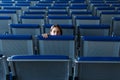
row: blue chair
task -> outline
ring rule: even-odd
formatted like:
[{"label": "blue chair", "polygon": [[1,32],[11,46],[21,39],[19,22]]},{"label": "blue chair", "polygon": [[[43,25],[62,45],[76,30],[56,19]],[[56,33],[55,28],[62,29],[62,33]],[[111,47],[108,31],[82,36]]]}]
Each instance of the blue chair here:
[{"label": "blue chair", "polygon": [[88,9],[88,5],[86,4],[82,4],[78,5],[73,5],[68,7],[68,10],[69,12],[74,11],[87,11]]},{"label": "blue chair", "polygon": [[82,24],[84,25],[79,25],[78,28],[79,31],[78,32],[79,35],[82,36],[109,36],[110,34],[110,25],[102,24],[92,24],[94,25],[90,24],[91,25]]},{"label": "blue chair", "polygon": [[110,0],[111,1],[108,0],[104,2],[107,4],[111,4],[109,5],[116,4],[120,4],[120,2],[117,0],[112,1]]},{"label": "blue chair", "polygon": [[17,16],[17,20],[18,22],[15,21],[16,20],[16,17],[14,17],[15,19],[14,21],[15,23],[19,23],[20,21],[20,15],[22,15],[22,8],[20,7],[12,6],[6,7],[7,6],[3,7],[3,10],[8,10],[12,11],[10,10],[16,11]]},{"label": "blue chair", "polygon": [[70,15],[74,17],[77,16],[92,16],[93,15],[91,11],[72,11],[71,10]]},{"label": "blue chair", "polygon": [[69,0],[61,0],[63,1],[57,0],[58,1],[54,1],[52,2],[57,4],[60,3],[61,4],[63,3],[66,4],[64,3],[68,4],[69,2]]},{"label": "blue chair", "polygon": [[0,80],[10,80],[10,76],[8,68],[7,59],[7,57],[2,54],[0,54]]},{"label": "blue chair", "polygon": [[47,14],[47,16],[69,16],[68,12],[66,11],[48,11]]},{"label": "blue chair", "polygon": [[36,35],[40,35],[41,33],[40,25],[38,24],[10,24],[11,32],[13,34],[18,34],[21,35],[19,34],[25,35],[23,34],[27,35],[30,35],[35,36]]},{"label": "blue chair", "polygon": [[96,16],[76,16],[74,20],[76,26],[78,26],[82,24],[100,24],[100,17]]},{"label": "blue chair", "polygon": [[9,23],[10,25],[12,22],[12,20],[10,16],[0,16],[0,34],[3,34],[10,33]]},{"label": "blue chair", "polygon": [[23,0],[19,1],[20,0],[16,1],[17,4],[21,4],[19,3],[26,4],[31,4],[31,2],[29,1],[21,1]]},{"label": "blue chair", "polygon": [[28,11],[32,11],[30,12],[35,11],[46,11],[48,9],[44,6],[29,6],[28,9]]},{"label": "blue chair", "polygon": [[13,3],[14,5],[15,2],[11,0],[1,0],[2,3]]},{"label": "blue chair", "polygon": [[70,6],[74,6],[84,4],[82,5],[86,5],[87,4],[83,1],[76,1],[78,2],[74,1],[69,1]]},{"label": "blue chair", "polygon": [[73,19],[73,23],[75,23],[73,25],[75,26],[75,30],[76,34],[78,30],[77,30],[79,25],[85,25],[83,24],[89,25],[93,24],[97,25],[95,24],[100,24],[100,17],[96,16],[77,16]]},{"label": "blue chair", "polygon": [[17,56],[12,56],[7,59],[8,61],[9,62],[10,62],[11,71],[13,75],[12,76],[18,80],[69,80],[69,64],[70,60],[68,56],[60,55],[28,55],[30,56],[26,55],[25,56],[15,55]]},{"label": "blue chair", "polygon": [[35,5],[36,6],[43,6],[48,7],[52,6],[52,3],[40,3],[40,2]]},{"label": "blue chair", "polygon": [[40,0],[26,0],[31,2],[31,6],[35,6],[36,4],[40,2]]},{"label": "blue chair", "polygon": [[31,15],[27,16],[29,15],[23,15],[19,18],[21,19],[21,23],[24,24],[39,24],[41,27],[44,23],[45,25],[45,19],[44,18],[46,17],[42,16],[29,16]]},{"label": "blue chair", "polygon": [[29,3],[15,3],[15,6],[20,7],[21,7],[22,11],[26,11],[28,9],[26,8],[32,5]]},{"label": "blue chair", "polygon": [[103,24],[110,24],[108,25],[112,26],[112,18],[115,17],[119,17],[120,16],[120,12],[114,12],[116,11],[111,12],[107,12],[106,10],[106,12],[102,12],[100,13],[101,21],[100,19],[102,25]]},{"label": "blue chair", "polygon": [[120,27],[120,17],[113,17],[112,20],[112,28],[111,32],[113,36],[119,36],[120,34],[119,29],[120,31],[119,25]]},{"label": "blue chair", "polygon": [[105,36],[82,36],[80,39],[80,51],[79,55],[83,56],[94,57],[92,56],[97,57],[109,57],[107,56],[112,57],[118,57],[119,55],[119,48],[120,44],[119,46],[120,41],[120,37]]},{"label": "blue chair", "polygon": [[16,10],[0,10],[0,16],[10,16],[13,24],[14,22],[15,24],[18,23],[18,18]]},{"label": "blue chair", "polygon": [[[44,38],[42,35],[38,35],[37,37],[36,35],[36,40],[38,41],[37,45],[38,49],[38,54],[43,55],[61,55],[70,56],[68,57],[72,60],[74,60],[76,53],[75,38],[75,36],[73,35],[69,35],[55,36],[49,36],[48,38]],[[73,64],[71,61],[69,68],[70,66],[70,76],[72,76],[72,70]]]},{"label": "blue chair", "polygon": [[1,48],[0,46],[0,51],[7,57],[14,55],[26,55],[35,54],[34,49],[32,37],[31,35],[16,35],[9,34],[5,35],[0,35],[0,41],[1,45],[0,43]]},{"label": "blue chair", "polygon": [[72,17],[70,16],[47,16],[46,20],[47,18],[46,23],[49,24],[72,24],[70,25],[74,24],[72,22]]},{"label": "blue chair", "polygon": [[57,3],[57,2],[53,4],[54,7],[63,6],[64,7],[68,7],[69,5],[70,4],[63,2],[64,3],[60,2],[62,3]]},{"label": "blue chair", "polygon": [[120,6],[119,3],[113,3],[115,4],[111,4],[111,6],[116,8],[116,10],[118,10]]},{"label": "blue chair", "polygon": [[[74,26],[73,25],[65,24],[58,24],[61,26],[63,35],[74,35]],[[44,24],[43,27],[44,31],[43,29],[44,33],[49,33],[50,29],[53,24]]]},{"label": "blue chair", "polygon": [[5,6],[9,6],[9,7],[14,5],[12,4],[14,3],[0,3],[0,6],[4,7]]},{"label": "blue chair", "polygon": [[13,0],[16,1],[26,1],[24,0]]},{"label": "blue chair", "polygon": [[74,3],[72,4],[76,3],[80,3],[78,4],[83,3],[86,1],[84,0],[71,0],[70,3],[70,4]]},{"label": "blue chair", "polygon": [[120,78],[119,73],[120,75],[120,67],[119,69],[120,65],[120,57],[77,57],[79,58],[75,60],[75,71],[77,71],[75,76],[75,74],[74,75],[74,80],[75,80],[75,77],[79,80],[114,80],[116,77],[116,80],[119,80]]},{"label": "blue chair", "polygon": [[42,37],[44,36],[39,35],[36,37],[38,41],[38,47],[39,53],[37,54],[46,55],[64,55],[68,56],[73,59],[74,59],[75,51],[75,40],[74,42],[75,38],[73,35],[69,35],[57,36],[50,36],[47,38]]},{"label": "blue chair", "polygon": [[115,13],[115,10],[116,12],[115,7],[97,7],[95,11],[96,15],[96,16],[100,16],[100,13],[103,12],[108,11],[109,12],[113,12],[114,11]]},{"label": "blue chair", "polygon": [[89,10],[93,10],[92,9],[94,5],[100,5],[98,4],[103,5],[101,4],[106,5],[108,5],[103,2],[105,1],[100,0],[102,1],[98,0],[95,0],[97,1],[93,0],[88,2],[90,5],[89,6]]},{"label": "blue chair", "polygon": [[90,10],[92,10],[94,16],[95,14],[96,16],[96,8],[101,8],[110,7],[110,5],[109,4],[101,3],[97,2],[99,3],[92,3],[90,6]]},{"label": "blue chair", "polygon": [[61,6],[51,6],[53,7],[48,7],[48,9],[46,10],[51,11],[67,11],[67,7]]},{"label": "blue chair", "polygon": [[47,16],[46,12],[44,11],[25,11],[24,10],[23,15],[34,16]]}]

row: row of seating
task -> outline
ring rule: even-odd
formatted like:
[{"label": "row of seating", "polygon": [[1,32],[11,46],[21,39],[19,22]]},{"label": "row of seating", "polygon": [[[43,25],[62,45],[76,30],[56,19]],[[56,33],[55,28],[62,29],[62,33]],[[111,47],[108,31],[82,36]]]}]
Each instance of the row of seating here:
[{"label": "row of seating", "polygon": [[[79,43],[75,41],[76,39],[76,37],[72,35],[55,36],[49,36],[47,39],[42,37],[43,36],[39,35],[34,38],[30,35],[11,35],[7,34],[9,35],[0,35],[1,45],[1,53],[3,53],[9,56],[16,54],[34,54],[49,54],[53,53],[56,54],[58,53],[59,55],[63,53],[65,55],[66,53],[66,55],[70,54],[70,56],[75,57],[73,56],[74,54],[77,46],[74,44],[77,43],[77,44]],[[104,55],[102,56],[119,56],[119,36],[95,36],[88,36],[84,37],[80,37],[79,41],[80,43],[80,55],[87,55],[91,56],[93,55],[100,56]],[[99,48],[104,49],[100,51],[102,52],[97,52],[99,51]],[[91,53],[88,49],[86,49],[90,47]],[[36,49],[39,52],[35,52]],[[86,54],[82,54],[83,51]],[[94,50],[94,46],[96,49],[96,50]],[[70,50],[70,53],[68,52],[66,52]],[[56,51],[55,53],[54,50]],[[103,41],[103,45],[102,43]],[[97,47],[98,45],[99,47]],[[58,49],[56,50],[54,49]],[[54,47],[51,47],[52,46]],[[87,45],[87,48],[86,47]],[[117,47],[114,47],[115,46]],[[98,48],[98,51],[97,49]],[[58,51],[60,52],[57,52]],[[107,52],[108,51],[110,52]]]},{"label": "row of seating", "polygon": [[[94,26],[93,27],[97,29],[98,28],[100,27],[95,27],[94,25],[107,25],[111,26],[107,29],[110,30],[110,35],[119,35],[119,27],[115,25],[119,25],[119,17],[113,17],[112,18],[113,14],[118,14],[115,16],[119,16],[119,14],[118,13],[110,12],[108,13],[112,13],[108,15],[106,12],[103,16],[102,14],[102,17],[107,19],[102,19],[105,20],[100,23],[100,18],[96,16],[76,16],[75,18],[75,22],[76,26],[75,26],[71,23],[74,21],[72,21],[70,16],[48,16],[47,19],[48,17],[48,22],[47,24],[58,24],[66,26],[69,25],[73,26],[73,28],[71,26],[71,29],[73,29],[71,35],[72,34],[74,34],[73,32],[78,33],[78,27],[81,26],[81,28],[89,28],[87,27],[82,26],[85,25],[90,25],[93,30],[92,25]],[[23,23],[21,24],[16,24],[16,29],[18,25],[19,27],[20,29],[20,26],[19,25],[21,25],[21,27],[26,25],[23,24],[30,24],[29,27],[30,25],[33,26],[35,24],[38,24],[40,26],[39,29],[41,26],[41,30],[42,33],[46,31],[43,30],[44,26],[43,28],[42,26],[45,25],[44,21],[44,17],[40,16],[39,17],[37,16],[22,16],[22,21]],[[11,18],[7,16],[2,16],[1,18],[0,16],[1,22],[2,23],[0,29],[1,27],[0,33],[2,34],[7,33],[5,32],[11,33],[10,29],[12,22],[11,23]],[[108,17],[108,20],[107,18],[105,17]],[[109,23],[111,24],[106,24]],[[117,34],[116,32],[117,30]],[[33,23],[34,21],[34,24]]]},{"label": "row of seating", "polygon": [[[69,2],[59,2],[53,1],[49,2],[51,1],[46,2],[42,1],[34,2],[34,3],[31,1],[10,1],[6,2],[8,1],[4,2],[6,1],[1,1],[0,4],[1,6],[49,6],[47,7],[52,6],[65,6],[63,7],[72,6],[76,4],[77,3],[71,2],[67,1]],[[79,1],[79,3],[85,3],[80,1]],[[25,5],[22,4],[23,2],[24,4]],[[9,5],[7,5],[7,4],[8,4]]]},{"label": "row of seating", "polygon": [[[47,16],[49,17],[39,17],[45,20],[41,21],[41,23],[34,20],[36,22],[33,23],[37,23],[40,24],[40,25],[45,23],[50,24],[59,24],[57,23],[62,24],[60,23],[65,24],[63,22],[72,24],[76,26],[76,25],[78,26],[80,26],[78,25],[82,23],[76,23],[77,22],[76,19],[80,19],[77,17],[79,16],[77,16],[73,18],[70,18],[71,20],[67,22],[63,21],[61,23],[61,20],[57,22],[56,19],[54,23],[53,16],[51,17]],[[111,12],[101,12],[99,18],[100,22],[97,23],[100,24],[110,24],[111,26],[112,17],[117,16],[119,16],[119,12],[113,12],[115,11]],[[33,20],[29,20],[29,22],[25,20],[27,22],[24,22],[24,19],[23,22],[22,22],[21,18],[27,19],[30,18],[30,19],[35,18],[35,16],[33,17],[30,15],[29,17],[27,16],[28,17],[24,16],[26,17],[22,16],[21,15],[20,19],[17,19],[15,18],[19,16],[17,15],[18,16],[14,15],[12,15],[16,17],[13,18],[13,22],[16,23],[18,23],[19,20],[22,24],[23,23],[31,23]],[[77,15],[79,15],[81,20],[81,16],[80,15],[82,15],[81,12],[72,12],[71,13],[72,16],[73,14],[74,13],[74,14],[77,13]],[[24,15],[27,15],[29,14],[27,13],[31,14],[32,13],[30,12],[26,11],[25,10]],[[86,22],[85,20],[85,25],[86,23],[90,24],[87,22],[90,22],[91,25],[93,23],[94,25],[94,20],[93,22],[89,21],[88,21]],[[88,11],[86,11],[84,12],[82,13],[85,14],[85,12],[87,12],[87,16],[89,13]],[[55,15],[55,19],[60,17],[56,16]],[[82,19],[85,18],[86,20],[87,17],[82,17]],[[48,19],[52,19],[52,22],[48,20]],[[31,12],[33,13],[35,13],[36,16],[37,12],[33,12]],[[110,27],[110,30],[114,28]],[[90,14],[93,18],[93,15],[91,15],[91,11]],[[110,33],[113,34],[111,33],[115,33],[111,31]],[[87,18],[91,19],[91,17],[89,17]],[[77,31],[76,28],[75,31]],[[1,12],[3,13],[2,10]],[[79,20],[77,21],[80,22]],[[7,12],[8,14],[8,11]],[[13,14],[13,11],[12,12]],[[39,15],[39,12],[38,13]],[[33,15],[35,14],[32,14]],[[38,17],[37,18],[38,20]]]},{"label": "row of seating", "polygon": [[[6,36],[7,37],[3,36],[4,39],[2,43],[5,49],[1,46],[3,50],[7,51],[9,49],[6,47],[10,47],[9,52],[3,53],[9,53],[8,55],[10,55],[10,50],[16,50],[15,51],[15,54],[20,52],[20,54],[19,55],[8,58],[8,60],[11,63],[15,61],[15,63],[13,63],[15,68],[12,68],[13,70],[12,74],[13,76],[17,76],[18,80],[20,79],[24,80],[24,78],[27,79],[31,78],[29,74],[28,76],[27,73],[32,73],[33,71],[33,68],[32,71],[32,72],[27,72],[29,71],[31,71],[31,69],[29,69],[34,67],[29,65],[35,64],[34,62],[30,62],[31,61],[36,61],[38,62],[37,65],[42,65],[39,63],[39,59],[43,62],[44,61],[46,61],[50,64],[47,60],[51,59],[55,59],[55,63],[56,63],[56,58],[59,62],[60,59],[62,59],[57,56],[62,56],[64,55],[69,57],[70,58],[69,65],[67,66],[66,65],[67,71],[66,73],[65,71],[64,78],[66,80],[68,80],[68,72],[69,72],[69,76],[73,74],[70,73],[72,68],[73,66],[74,68],[74,77],[79,77],[79,80],[83,78],[84,80],[84,78],[88,80],[91,79],[95,80],[95,79],[99,78],[104,79],[102,80],[109,79],[109,75],[107,75],[107,72],[109,71],[106,71],[107,67],[110,67],[110,70],[114,67],[114,70],[112,70],[113,72],[117,70],[118,74],[119,72],[119,68],[115,68],[116,67],[119,65],[119,59],[120,61],[119,54],[119,49],[120,37],[104,36],[83,36],[81,41],[80,54],[78,51],[78,54],[74,55],[76,52],[74,51],[75,47],[74,44],[75,44],[72,35],[71,37],[63,36],[50,36],[50,37],[46,39],[41,36],[38,36],[39,42],[40,43],[39,46],[41,57],[36,55],[33,56],[31,51],[30,51],[32,48],[27,52],[26,51],[23,55],[21,54],[25,49],[26,48],[20,45],[27,45],[29,49],[30,47],[30,40],[26,43],[29,43],[29,45],[27,44],[18,42],[20,37],[17,37],[13,38],[11,35],[12,39],[13,39],[17,38],[17,41],[13,40],[13,42],[10,41],[12,41],[9,35],[8,39],[9,37],[9,40],[6,40],[8,35]],[[119,79],[119,75],[114,74],[116,73],[111,73],[112,75],[112,79],[110,80],[113,80],[114,77],[118,77]],[[93,71],[93,69],[95,69],[95,72],[92,72],[93,74],[91,74],[91,72],[87,75],[87,73],[90,69],[91,70]],[[39,80],[37,79],[36,78],[39,76],[39,78],[43,78],[42,76],[37,75],[35,76],[37,76],[35,79],[35,77],[32,76],[34,79]],[[20,69],[20,65],[22,65],[21,67],[25,66],[25,65],[28,66],[28,67],[25,67],[25,69],[21,68]],[[97,76],[101,75],[100,77],[91,77],[95,75],[95,73],[97,73]],[[26,60],[32,64],[30,64],[26,65]],[[62,60],[63,60],[62,62],[66,61],[65,57],[63,57]],[[23,75],[22,74],[24,70],[27,76]],[[53,75],[51,76],[58,75],[56,72],[58,71],[53,72],[56,73]],[[13,49],[11,48],[14,46],[14,42],[16,47]],[[49,57],[47,56],[48,57],[42,56],[43,55],[49,55]],[[18,69],[18,64],[19,62],[20,64]],[[94,68],[94,67],[98,67],[99,68],[98,69]],[[44,70],[45,74],[49,72],[47,71],[45,72]],[[21,47],[24,50],[20,50]],[[35,69],[39,70],[39,69],[35,67]],[[98,74],[96,71],[98,71],[100,72]],[[40,72],[42,72],[41,69],[40,67]],[[19,49],[19,51],[18,51],[15,49]],[[30,53],[29,55],[25,53],[29,53]],[[53,62],[54,60],[49,60]],[[25,64],[24,66],[23,62],[25,62]],[[26,70],[27,69],[26,68],[30,70],[26,71]],[[81,71],[80,71],[81,69],[82,68],[83,71]],[[57,78],[58,80],[62,78]],[[19,43],[18,47],[17,44],[17,43]],[[12,52],[12,56],[13,55],[13,53],[14,51]],[[56,55],[56,57],[52,56],[55,55]],[[118,64],[115,65],[115,63],[118,63]],[[87,67],[82,67],[81,66],[85,66]],[[15,69],[16,72],[14,72],[14,69]],[[8,44],[7,42],[9,42],[9,46]],[[76,60],[74,63],[74,59]],[[48,64],[44,64],[45,66]],[[76,72],[76,68],[78,70]],[[87,68],[87,72],[84,70],[86,70]],[[25,39],[27,40],[27,38],[24,38]],[[100,62],[100,65],[96,65],[99,64]],[[81,68],[78,68],[76,67],[80,67]],[[53,77],[49,77],[52,78],[53,80]],[[56,65],[58,65],[57,64],[53,64]],[[100,70],[101,71],[97,70],[100,69]],[[83,74],[83,76],[80,75]],[[72,40],[69,39],[71,39],[72,37]],[[42,69],[43,70],[46,68]],[[20,70],[21,72],[18,71]],[[45,78],[46,80],[46,77],[44,77]],[[23,36],[25,37],[25,35]],[[11,42],[11,46],[10,44]],[[52,66],[51,68],[53,68]],[[60,68],[62,68],[61,66]],[[54,69],[56,69],[55,67]],[[59,68],[58,70],[60,70]],[[105,69],[105,73],[104,71]],[[42,73],[40,74],[42,75]],[[104,77],[103,75],[104,73]],[[33,80],[32,78],[31,80]],[[6,43],[3,43],[4,42]],[[55,53],[57,54],[54,54]],[[18,63],[17,62],[18,60]],[[91,63],[93,64],[90,64]],[[106,63],[108,64],[105,64]],[[112,66],[109,66],[110,65]],[[68,67],[69,66],[69,69]],[[35,71],[36,73],[36,70]],[[102,74],[101,73],[102,71]]]},{"label": "row of seating", "polygon": [[[44,29],[42,31],[45,33],[49,33],[50,29],[53,24],[45,24],[41,27],[37,24],[10,24],[11,32],[11,34],[27,34],[35,36],[36,35],[40,35],[41,32],[40,29]],[[94,24],[90,25],[79,25],[77,30],[79,31],[75,33],[79,34],[79,36],[96,36],[94,35],[99,36],[109,36],[110,34],[110,25],[101,24],[97,24],[93,25]],[[63,35],[74,35],[74,26],[72,25],[60,24],[61,27],[63,31]]]},{"label": "row of seating", "polygon": [[[113,80],[117,78],[117,80],[120,79],[119,74],[120,71],[119,66],[119,60],[120,62],[119,53],[119,44],[120,38],[114,30],[117,30],[119,33],[119,30],[113,27],[113,25],[117,27],[119,23],[119,17],[114,17],[113,19],[113,13],[109,17],[107,13],[107,17],[104,16],[105,20],[108,16],[107,22],[110,19],[109,24],[105,24],[108,22],[103,23],[101,24],[101,11],[100,16],[88,16],[88,20],[86,16],[77,16],[72,19],[72,22],[67,22],[63,20],[55,22],[57,20],[53,20],[53,18],[48,16],[47,18],[51,18],[52,20],[47,24],[39,26],[39,24],[32,24],[32,25],[27,23],[17,24],[10,24],[9,30],[13,32],[15,35],[11,34],[3,35],[1,35],[0,40],[0,49],[4,56],[0,55],[0,64],[4,66],[0,68],[1,72],[0,73],[2,80],[17,80],[40,80],[38,79],[47,80],[66,80],[71,79],[72,76],[72,80],[100,80],[98,79],[107,80]],[[57,23],[61,25],[59,26],[63,26],[63,32],[67,27],[67,31],[64,32],[68,32],[68,26],[71,31],[75,30],[75,34],[79,34],[78,36],[69,34],[71,35],[54,36],[50,36],[46,39],[39,35],[40,29],[42,29],[44,33],[46,31],[48,32],[47,28],[51,28],[49,27],[54,24]],[[31,27],[28,29],[35,28],[39,28],[39,30],[34,32],[38,32],[34,38],[30,35],[20,35],[21,34],[28,31],[24,28],[28,26]],[[11,71],[9,73],[8,67],[9,66]],[[28,23],[33,23],[33,18],[32,20]],[[19,29],[22,25],[23,30]],[[7,58],[7,63],[9,63],[10,64],[6,64],[6,56]],[[67,25],[65,23],[71,23]],[[64,17],[59,16],[63,19]],[[61,23],[65,22],[64,25]],[[27,34],[31,32],[31,31],[27,33],[25,34]],[[114,36],[108,36],[110,35],[108,34],[112,35]],[[74,24],[70,24],[73,23],[74,21]],[[16,29],[21,30],[19,31]],[[94,21],[92,19],[93,17]],[[74,30],[73,28],[74,25]],[[71,70],[74,69],[73,71]]]},{"label": "row of seating", "polygon": [[[48,36],[50,37],[46,39],[44,38],[40,35],[36,36],[36,38],[34,38],[30,35],[11,35],[7,34],[9,35],[0,35],[1,45],[1,54],[2,52],[5,56],[9,57],[7,56],[17,55],[21,55],[36,54],[45,54],[43,53],[50,55],[51,53],[61,55],[65,55],[65,54],[71,58],[75,57],[72,55],[74,55],[75,47],[75,37],[73,36]],[[47,39],[47,43],[46,41]],[[54,47],[51,47],[52,46]]]}]

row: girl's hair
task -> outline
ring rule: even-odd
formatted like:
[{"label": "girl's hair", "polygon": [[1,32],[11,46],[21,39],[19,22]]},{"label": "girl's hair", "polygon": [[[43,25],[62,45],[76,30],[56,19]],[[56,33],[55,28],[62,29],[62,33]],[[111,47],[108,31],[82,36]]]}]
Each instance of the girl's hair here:
[{"label": "girl's hair", "polygon": [[60,31],[60,35],[62,35],[62,29],[58,24],[56,25],[52,25],[50,29],[50,33],[51,32],[53,28],[57,27]]}]

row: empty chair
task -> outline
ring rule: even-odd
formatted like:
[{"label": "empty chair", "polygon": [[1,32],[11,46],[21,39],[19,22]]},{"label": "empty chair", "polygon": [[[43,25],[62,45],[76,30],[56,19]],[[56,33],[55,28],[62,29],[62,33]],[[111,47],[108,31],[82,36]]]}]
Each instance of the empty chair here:
[{"label": "empty chair", "polygon": [[73,1],[75,2],[71,1],[70,0],[69,5],[72,6],[84,4],[87,4],[85,2],[81,1],[77,2],[79,1]]},{"label": "empty chair", "polygon": [[1,0],[2,3],[13,3],[14,4],[16,2],[9,0]]},{"label": "empty chair", "polygon": [[64,55],[68,56],[73,59],[74,59],[75,45],[74,39],[75,39],[73,35],[69,35],[57,36],[48,36],[48,38],[43,38],[43,36],[39,35],[37,37],[38,42],[38,46],[39,54],[44,55]]},{"label": "empty chair", "polygon": [[0,16],[0,34],[10,33],[10,29],[9,24],[13,23],[12,22],[12,20],[10,16]]},{"label": "empty chair", "polygon": [[26,1],[24,0],[13,0],[16,1]]},{"label": "empty chair", "polygon": [[71,11],[70,14],[70,16],[74,17],[77,16],[92,16],[92,12],[90,11]]},{"label": "empty chair", "polygon": [[46,16],[47,15],[45,11],[25,11],[24,10],[23,15],[34,16]]},{"label": "empty chair", "polygon": [[22,10],[21,7],[14,6],[10,6],[8,7],[4,7],[1,9],[6,10],[12,10],[17,11],[17,14],[21,15],[22,14]]},{"label": "empty chair", "polygon": [[67,11],[48,11],[47,14],[49,16],[68,16],[69,15]]},{"label": "empty chair", "polygon": [[[38,49],[38,54],[43,55],[61,55],[70,56],[68,57],[72,60],[74,60],[76,53],[75,54],[76,50],[75,46],[76,48],[75,43],[75,37],[73,35],[69,35],[55,36],[50,36],[49,34],[48,38],[45,38],[41,35],[37,35],[39,36],[36,36],[37,41],[38,41],[37,45]],[[72,76],[72,70],[73,64],[71,61],[69,68],[70,66],[70,76]]]},{"label": "empty chair", "polygon": [[109,1],[105,1],[106,4],[111,4],[109,5],[116,4],[120,3],[119,0],[111,1],[107,0]]},{"label": "empty chair", "polygon": [[50,24],[73,24],[72,21],[72,17],[70,16],[47,16],[47,21],[46,19],[47,22],[45,23]]},{"label": "empty chair", "polygon": [[115,7],[116,10],[119,9],[120,5],[119,3],[114,3],[116,4],[111,4],[112,7]]},{"label": "empty chair", "polygon": [[60,4],[64,3],[65,5],[65,3],[68,4],[69,0],[61,0],[63,1],[58,0],[56,1],[54,1],[52,2],[57,4],[60,3]]},{"label": "empty chair", "polygon": [[79,32],[78,30],[80,36],[109,36],[110,34],[110,25],[102,24],[95,24],[91,25],[93,24],[88,25],[84,24],[85,25],[79,25],[78,28]]},{"label": "empty chair", "polygon": [[[46,0],[41,1],[39,0],[35,0],[40,2],[37,3],[51,3],[52,5],[53,1],[54,0],[50,0],[44,1]],[[29,0],[32,1],[36,1],[34,0]]]},{"label": "empty chair", "polygon": [[110,24],[111,27],[112,23],[112,18],[115,17],[119,17],[120,16],[120,12],[114,12],[116,11],[110,12],[106,12],[108,11],[104,12],[101,12],[100,15],[101,20],[101,24]]},{"label": "empty chair", "polygon": [[41,34],[40,25],[38,24],[10,24],[11,32],[13,34],[20,34],[25,35],[23,34],[29,35],[33,35],[33,36]]},{"label": "empty chair", "polygon": [[46,17],[42,16],[32,16],[28,15],[30,16],[26,15],[22,15],[24,16],[21,16],[21,23],[24,24],[39,24],[41,27],[44,23],[45,25],[45,19],[44,18]]},{"label": "empty chair", "polygon": [[48,11],[67,11],[67,7],[61,6],[51,6],[53,7],[48,7]]},{"label": "empty chair", "polygon": [[[63,36],[64,35],[74,35],[74,26],[72,25],[67,24],[69,25],[66,24],[59,24],[59,25],[62,29]],[[44,31],[43,29],[44,33],[49,33],[50,31],[50,29],[53,24],[44,24],[43,27]]]},{"label": "empty chair", "polygon": [[42,6],[49,7],[53,5],[52,3],[39,3],[41,2],[38,3],[34,6]]},{"label": "empty chair", "polygon": [[112,30],[111,31],[113,32],[111,32],[113,36],[120,36],[120,17],[113,17],[112,20]]},{"label": "empty chair", "polygon": [[87,4],[81,4],[79,5],[75,6],[77,5],[69,6],[68,9],[69,12],[74,11],[87,11],[88,9],[87,10],[88,6]]},{"label": "empty chair", "polygon": [[107,5],[109,4],[105,4],[104,1],[89,1],[88,4],[88,9],[93,11],[94,4],[95,5]]},{"label": "empty chair", "polygon": [[17,12],[14,10],[0,10],[0,16],[10,16],[12,21],[12,23],[18,23],[18,21]]},{"label": "empty chair", "polygon": [[31,6],[31,2],[26,0],[27,1],[16,1],[17,5],[18,3],[21,4],[19,3],[26,4],[30,4]]},{"label": "empty chair", "polygon": [[74,0],[70,1],[70,3],[84,3],[86,1],[84,0]]},{"label": "empty chair", "polygon": [[54,3],[53,6],[56,7],[60,6],[67,7],[70,5],[67,3]]},{"label": "empty chair", "polygon": [[8,67],[7,62],[7,58],[1,54],[0,55],[0,80],[9,80],[10,78]]},{"label": "empty chair", "polygon": [[100,17],[96,16],[76,16],[74,20],[76,26],[78,26],[82,24],[100,24]]},{"label": "empty chair", "polygon": [[30,6],[30,3],[15,3],[15,6],[20,7],[21,7],[22,11],[26,11],[28,9],[26,8]]},{"label": "empty chair", "polygon": [[28,9],[28,11],[32,11],[30,12],[35,11],[46,11],[48,9],[44,6],[29,6]]},{"label": "empty chair", "polygon": [[[15,20],[15,24],[16,23],[19,23],[20,21],[20,19],[19,18],[22,13],[22,11],[21,7],[11,6],[7,7],[3,7],[2,9],[4,10],[8,10],[12,11],[10,10],[16,11],[17,16],[17,21],[19,22],[16,22],[16,17],[14,17],[15,19],[14,22]],[[16,15],[12,15],[14,16]]]},{"label": "empty chair", "polygon": [[119,8],[118,6],[117,11],[120,12],[120,7]]},{"label": "empty chair", "polygon": [[1,7],[6,6],[13,6],[13,4],[11,3],[0,3],[0,6],[3,6]]},{"label": "empty chair", "polygon": [[8,57],[8,56],[15,55],[25,55],[28,54],[26,55],[34,54],[33,42],[32,37],[31,35],[15,35],[9,34],[7,35],[0,35],[0,50],[4,55]]},{"label": "empty chair", "polygon": [[34,55],[26,56],[27,55],[23,56],[16,55],[16,56],[9,57],[7,60],[9,61],[11,66],[9,67],[12,67],[12,73],[14,77],[18,80],[69,80],[69,64],[70,60],[68,56],[60,55],[62,56],[58,55],[38,55],[34,56],[36,55],[32,56]]},{"label": "empty chair", "polygon": [[116,80],[119,80],[120,78],[119,73],[120,75],[120,67],[119,69],[120,65],[120,57],[78,57],[77,61],[76,59],[75,62],[75,66],[78,68],[75,68],[75,71],[77,71],[76,77],[79,77],[76,79],[81,80],[114,80],[116,77]]},{"label": "empty chair", "polygon": [[97,7],[95,11],[97,12],[95,12],[97,16],[100,16],[100,13],[105,11],[112,12],[114,11],[115,13],[115,8],[113,7],[101,7],[103,8],[99,7],[98,8]]},{"label": "empty chair", "polygon": [[40,0],[26,0],[31,2],[31,6],[33,6],[37,4]]},{"label": "empty chair", "polygon": [[88,24],[86,25],[93,24],[100,24],[100,17],[96,16],[76,16],[73,20],[74,25],[73,23],[74,26],[75,24],[75,30],[76,34],[78,30],[77,29],[79,28],[76,28],[80,25]]},{"label": "empty chair", "polygon": [[84,56],[94,57],[92,56],[96,57],[94,56],[98,57],[98,56],[102,57],[106,56],[113,57],[118,57],[120,53],[119,51],[120,41],[120,37],[105,36],[82,36],[81,39],[80,47],[80,51],[79,55]]},{"label": "empty chair", "polygon": [[101,3],[97,3],[92,5],[91,4],[91,9],[93,13],[93,15],[96,15],[96,8],[107,8],[111,6],[109,4]]}]

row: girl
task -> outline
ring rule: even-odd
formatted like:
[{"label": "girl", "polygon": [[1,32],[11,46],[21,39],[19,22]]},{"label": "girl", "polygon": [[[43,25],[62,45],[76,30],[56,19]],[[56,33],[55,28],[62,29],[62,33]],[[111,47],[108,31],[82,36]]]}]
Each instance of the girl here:
[{"label": "girl", "polygon": [[60,26],[58,25],[53,25],[52,27],[51,25],[50,31],[51,32],[42,34],[43,37],[46,38],[50,35],[62,35],[62,30]]}]

